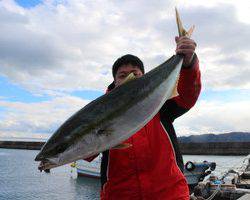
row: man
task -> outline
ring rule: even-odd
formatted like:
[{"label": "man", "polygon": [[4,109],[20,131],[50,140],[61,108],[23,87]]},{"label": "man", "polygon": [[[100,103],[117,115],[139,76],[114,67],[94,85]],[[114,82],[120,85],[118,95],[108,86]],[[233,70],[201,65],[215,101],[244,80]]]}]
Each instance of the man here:
[{"label": "man", "polygon": [[[187,183],[183,174],[183,161],[179,149],[176,135],[172,124],[175,119],[189,110],[195,103],[199,95],[201,87],[198,59],[195,53],[196,43],[187,37],[176,37],[177,48],[175,53],[184,55],[184,60],[178,84],[178,96],[166,101],[164,105],[152,120],[147,123],[144,127],[123,143],[131,144],[131,147],[120,149],[113,149],[103,152],[101,167],[101,182],[102,186],[101,195],[101,200],[182,200],[189,200],[189,192]],[[125,55],[117,60],[113,66],[113,72],[114,82],[108,88],[108,92],[121,84],[131,72],[137,77],[144,75],[144,67],[142,62],[138,57],[131,55]]]}]

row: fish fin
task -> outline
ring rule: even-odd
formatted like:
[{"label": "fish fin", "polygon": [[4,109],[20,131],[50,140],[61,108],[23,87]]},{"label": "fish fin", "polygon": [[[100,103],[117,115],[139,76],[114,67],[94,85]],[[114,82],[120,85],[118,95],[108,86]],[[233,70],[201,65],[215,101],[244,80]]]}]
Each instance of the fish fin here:
[{"label": "fish fin", "polygon": [[132,146],[132,144],[128,143],[123,143],[116,145],[117,146],[110,148],[113,149],[124,149],[128,148]]},{"label": "fish fin", "polygon": [[175,85],[173,89],[172,94],[170,98],[171,98],[175,97],[179,95],[178,90],[178,88],[179,76],[176,81]]},{"label": "fish fin", "polygon": [[125,79],[123,82],[123,84],[135,79],[137,78],[135,77],[134,73],[130,73]]},{"label": "fish fin", "polygon": [[194,25],[187,31],[185,30],[182,24],[179,13],[178,12],[177,8],[175,8],[176,15],[176,19],[178,30],[179,36],[184,36],[191,37],[192,34],[195,26]]},{"label": "fish fin", "polygon": [[187,32],[187,36],[190,38],[194,30],[195,26],[193,25]]},{"label": "fish fin", "polygon": [[183,27],[179,14],[177,8],[175,8],[176,15],[176,19],[178,30],[179,36],[185,36],[187,32],[186,31]]}]

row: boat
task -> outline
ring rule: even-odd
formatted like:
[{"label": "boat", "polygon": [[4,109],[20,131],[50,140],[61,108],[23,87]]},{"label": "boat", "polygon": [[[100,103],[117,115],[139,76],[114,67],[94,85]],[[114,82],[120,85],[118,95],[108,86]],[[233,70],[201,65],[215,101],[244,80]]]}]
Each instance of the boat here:
[{"label": "boat", "polygon": [[234,169],[229,169],[224,173],[220,176],[210,175],[210,177],[205,181],[199,182],[197,186],[195,186],[193,192],[192,196],[197,199],[202,199],[225,200],[242,200],[240,199],[250,200],[250,155],[249,155],[243,159],[243,161],[239,167]]},{"label": "boat", "polygon": [[[204,180],[205,177],[209,175],[213,171],[214,171],[216,167],[216,163],[204,161],[205,162],[194,162],[188,161],[185,165],[184,170],[184,174],[186,178],[191,192],[192,192],[194,188],[199,182]],[[101,157],[99,156],[91,162],[89,162],[82,160],[77,161],[73,167],[76,167],[76,169],[78,177],[86,177],[91,178],[100,179],[100,169]]]},{"label": "boat", "polygon": [[89,162],[82,160],[80,160],[76,162],[74,167],[76,167],[77,175],[80,177],[86,177],[91,178],[100,179],[100,169],[101,157],[99,156],[92,161],[93,162]]},{"label": "boat", "polygon": [[[224,173],[220,176],[212,174],[214,173],[216,167],[216,163],[212,162],[202,161],[204,162],[194,162],[188,161],[185,165],[184,174],[187,180],[190,190],[191,199],[198,200],[196,199],[203,200],[250,200],[250,155],[246,156],[240,165],[240,166],[234,169],[229,169]],[[91,162],[81,160],[76,162],[75,166],[77,170],[78,177],[86,177],[93,178],[99,181],[100,177],[100,169],[101,157],[99,156]]]}]

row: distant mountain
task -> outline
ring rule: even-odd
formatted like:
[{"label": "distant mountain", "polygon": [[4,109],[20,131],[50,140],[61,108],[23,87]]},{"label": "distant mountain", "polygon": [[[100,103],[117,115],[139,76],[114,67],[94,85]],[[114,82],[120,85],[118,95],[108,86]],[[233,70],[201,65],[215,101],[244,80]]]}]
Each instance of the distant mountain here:
[{"label": "distant mountain", "polygon": [[231,133],[215,134],[211,134],[195,135],[178,137],[179,142],[184,143],[201,143],[206,142],[204,143],[215,142],[250,142],[250,132],[229,132]]}]

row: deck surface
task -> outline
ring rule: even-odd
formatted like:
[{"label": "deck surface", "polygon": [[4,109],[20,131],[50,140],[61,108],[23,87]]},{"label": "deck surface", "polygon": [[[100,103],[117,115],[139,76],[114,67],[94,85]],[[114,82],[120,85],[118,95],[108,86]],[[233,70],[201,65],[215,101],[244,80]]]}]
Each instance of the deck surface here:
[{"label": "deck surface", "polygon": [[243,196],[238,199],[239,200],[250,200],[250,194],[247,194]]},{"label": "deck surface", "polygon": [[[241,182],[243,184],[250,184],[250,179],[241,179],[240,183]],[[249,198],[249,200],[250,200],[250,199]]]}]

